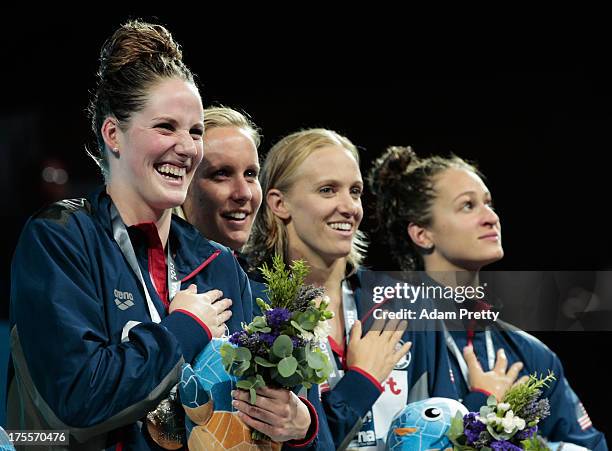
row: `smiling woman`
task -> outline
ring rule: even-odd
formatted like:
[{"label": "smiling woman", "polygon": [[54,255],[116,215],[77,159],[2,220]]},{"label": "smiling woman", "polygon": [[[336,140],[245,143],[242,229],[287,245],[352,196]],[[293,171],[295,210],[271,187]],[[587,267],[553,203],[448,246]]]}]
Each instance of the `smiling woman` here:
[{"label": "smiling woman", "polygon": [[[412,343],[399,344],[399,340],[406,327],[406,322],[397,320],[377,325],[378,330],[369,331],[362,338],[361,323],[357,320],[361,275],[359,266],[364,256],[365,244],[364,236],[358,229],[364,214],[361,199],[363,185],[357,149],[349,139],[333,131],[324,129],[308,129],[288,135],[273,146],[266,158],[261,175],[262,187],[266,201],[262,211],[256,219],[253,233],[245,251],[252,265],[257,266],[269,261],[275,254],[282,255],[286,265],[301,258],[311,268],[305,282],[324,288],[330,299],[329,309],[335,314],[331,322],[331,330],[326,348],[336,368],[326,383],[321,386],[321,399],[326,421],[320,429],[320,434],[329,434],[337,449],[342,449],[350,443],[357,433],[355,446],[374,446],[385,436],[392,414],[404,407],[406,398],[382,395],[384,383],[391,373],[400,382],[406,378],[406,373],[395,374],[394,367],[408,352]],[[376,433],[372,420],[359,431],[362,418],[367,415],[372,419],[371,408],[377,420]]]},{"label": "smiling woman", "polygon": [[191,181],[202,158],[204,122],[202,102],[190,70],[184,65],[179,47],[163,26],[134,21],[121,26],[102,47],[97,87],[89,108],[98,146],[94,158],[102,170],[106,184],[88,198],[65,200],[43,209],[28,221],[17,244],[11,274],[11,367],[9,373],[8,424],[11,429],[69,429],[71,445],[92,449],[149,449],[157,447],[142,420],[176,385],[182,364],[193,360],[212,338],[239,329],[241,323],[252,319],[251,292],[246,276],[228,249],[205,239],[190,224],[172,216],[172,208],[183,203]]},{"label": "smiling woman", "polygon": [[259,169],[258,149],[260,138],[256,125],[241,113],[228,107],[212,107],[204,111],[205,134],[204,138],[205,152],[204,158],[189,189],[183,209],[186,219],[200,230],[204,236],[228,246],[235,251],[239,250],[248,240],[253,222],[262,201],[261,187],[258,179]]}]

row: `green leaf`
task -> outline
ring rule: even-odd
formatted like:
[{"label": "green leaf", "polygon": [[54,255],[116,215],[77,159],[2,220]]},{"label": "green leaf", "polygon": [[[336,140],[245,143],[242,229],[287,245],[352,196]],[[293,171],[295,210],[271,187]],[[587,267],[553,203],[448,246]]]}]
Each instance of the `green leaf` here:
[{"label": "green leaf", "polygon": [[291,339],[286,335],[279,335],[274,342],[272,348],[272,352],[277,356],[282,358],[287,357],[291,355],[293,351],[293,345]]},{"label": "green leaf", "polygon": [[297,360],[293,356],[289,356],[281,360],[278,364],[278,371],[281,376],[286,378],[292,376],[296,371],[298,364]]},{"label": "green leaf", "polygon": [[252,386],[252,382],[251,382],[248,380],[240,380],[236,383],[236,387],[245,390],[249,390]]},{"label": "green leaf", "polygon": [[457,412],[455,416],[451,419],[451,423],[449,429],[446,434],[453,443],[463,434],[464,425],[463,418],[461,412]]},{"label": "green leaf", "polygon": [[277,365],[273,363],[272,363],[265,359],[259,356],[255,356],[254,361],[259,365],[265,367],[274,367]]},{"label": "green leaf", "polygon": [[260,308],[262,312],[264,312],[272,309],[271,308],[262,298],[256,298],[256,302],[257,304]]},{"label": "green leaf", "polygon": [[235,352],[235,355],[234,360],[241,362],[247,361],[251,360],[251,353],[249,349],[245,347],[238,347]]},{"label": "green leaf", "polygon": [[257,395],[256,396],[256,391],[254,388],[250,388],[249,390],[250,394],[250,404],[254,405],[256,403],[256,399]]},{"label": "green leaf", "polygon": [[227,372],[229,367],[231,367],[234,361],[236,352],[235,348],[229,343],[224,343],[220,349],[220,354],[222,359],[222,363]]},{"label": "green leaf", "polygon": [[244,361],[239,364],[239,365],[234,367],[234,369],[233,374],[237,376],[243,376],[245,372],[249,369],[250,365],[250,361]]},{"label": "green leaf", "polygon": [[497,405],[497,400],[495,396],[494,395],[490,395],[487,399],[487,406],[493,407]]},{"label": "green leaf", "polygon": [[299,331],[300,333],[305,334],[307,331],[300,326],[295,320],[291,320],[291,325]]},{"label": "green leaf", "polygon": [[311,351],[306,354],[306,358],[308,365],[312,368],[316,370],[320,370],[324,368],[326,356],[319,352]]}]

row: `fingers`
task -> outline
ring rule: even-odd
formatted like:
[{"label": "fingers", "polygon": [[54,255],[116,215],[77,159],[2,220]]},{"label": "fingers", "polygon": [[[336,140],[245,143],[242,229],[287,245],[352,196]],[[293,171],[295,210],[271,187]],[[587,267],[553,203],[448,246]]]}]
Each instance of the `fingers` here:
[{"label": "fingers", "polygon": [[394,354],[395,364],[404,356],[408,353],[411,348],[412,344],[412,342],[407,342],[403,345],[402,345],[400,349]]},{"label": "fingers", "polygon": [[495,365],[493,369],[496,373],[503,374],[505,374],[507,369],[508,361],[505,352],[503,348],[500,348],[497,352],[497,356]]},{"label": "fingers", "polygon": [[197,294],[197,285],[193,284],[191,284],[187,289],[188,292],[193,294]]},{"label": "fingers", "polygon": [[223,298],[223,299],[214,303],[213,306],[216,312],[220,313],[230,308],[232,304],[232,300],[227,298]]},{"label": "fingers", "polygon": [[515,362],[510,368],[506,374],[508,378],[510,378],[511,382],[514,382],[517,378],[519,373],[523,367],[523,363],[521,362]]},{"label": "fingers", "polygon": [[258,400],[260,395],[266,397],[266,398],[277,399],[284,403],[288,403],[290,399],[291,392],[289,390],[281,388],[272,388],[265,386],[266,387],[261,387],[255,390],[258,396]]},{"label": "fingers", "polygon": [[475,354],[472,346],[466,346],[463,350],[463,355],[468,367],[468,372],[471,373],[474,371],[478,372],[482,372],[482,368]]},{"label": "fingers", "polygon": [[361,338],[362,334],[362,327],[361,322],[360,320],[356,320],[351,329],[350,336],[350,343],[358,342]]},{"label": "fingers", "polygon": [[[279,423],[282,417],[276,414],[276,411],[281,411],[284,406],[280,404],[280,407],[276,406],[268,400],[260,399],[264,397],[258,396],[255,405],[248,403],[249,393],[240,390],[236,390],[236,394],[232,404],[233,407],[252,418],[263,422],[272,425]],[[273,410],[268,410],[262,406],[270,407]]]},{"label": "fingers", "polygon": [[[236,406],[233,406],[237,408],[239,418],[248,426],[263,433],[272,438],[274,438],[273,432],[274,428],[270,425],[251,416]],[[241,401],[234,401],[234,403],[241,403]],[[248,407],[248,404],[242,403],[243,404]]]},{"label": "fingers", "polygon": [[407,328],[408,323],[406,322],[408,321],[401,321],[398,325],[396,330],[392,335],[390,339],[391,342],[395,344],[399,342],[404,333]]},{"label": "fingers", "polygon": [[202,297],[207,301],[211,303],[213,303],[217,300],[223,296],[223,292],[220,290],[214,289],[206,292],[202,294]]},{"label": "fingers", "polygon": [[400,321],[399,319],[389,319],[386,324],[380,335],[387,337],[390,341],[397,328]]},{"label": "fingers", "polygon": [[525,375],[518,379],[513,385],[514,386],[525,383],[529,380],[529,376]]}]

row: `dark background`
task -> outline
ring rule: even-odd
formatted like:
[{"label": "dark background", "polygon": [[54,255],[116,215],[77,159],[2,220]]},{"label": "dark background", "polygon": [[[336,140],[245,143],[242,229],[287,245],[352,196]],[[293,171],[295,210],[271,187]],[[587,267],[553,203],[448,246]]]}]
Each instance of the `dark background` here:
[{"label": "dark background", "polygon": [[[302,127],[328,127],[348,136],[361,149],[364,174],[373,159],[389,145],[411,145],[420,155],[453,153],[477,161],[486,177],[502,222],[506,257],[490,269],[541,270],[590,270],[607,268],[611,262],[608,205],[610,178],[607,165],[612,117],[609,57],[597,51],[596,42],[579,43],[564,33],[516,43],[511,38],[498,45],[487,32],[459,42],[453,34],[437,42],[437,28],[421,33],[395,25],[382,32],[373,32],[366,23],[343,25],[316,16],[302,22],[291,17],[268,24],[237,20],[231,13],[195,22],[187,10],[183,19],[159,15],[183,47],[185,62],[198,74],[205,105],[220,103],[247,111],[263,131],[262,154],[281,137]],[[44,204],[63,197],[81,196],[102,181],[97,169],[83,149],[94,144],[85,110],[94,83],[98,52],[104,40],[127,15],[110,18],[32,20],[21,16],[5,22],[1,62],[3,86],[0,108],[0,176],[4,238],[0,246],[2,297],[0,319],[8,317],[10,260],[19,232],[28,216]],[[611,333],[550,333],[537,335],[562,358],[569,379],[600,429],[610,432],[608,375],[603,371],[612,341]],[[374,233],[367,263],[376,268],[389,268],[388,252]],[[70,178],[63,186],[43,182],[40,171],[47,165],[65,168]],[[366,193],[364,231],[372,230],[371,199]]]}]

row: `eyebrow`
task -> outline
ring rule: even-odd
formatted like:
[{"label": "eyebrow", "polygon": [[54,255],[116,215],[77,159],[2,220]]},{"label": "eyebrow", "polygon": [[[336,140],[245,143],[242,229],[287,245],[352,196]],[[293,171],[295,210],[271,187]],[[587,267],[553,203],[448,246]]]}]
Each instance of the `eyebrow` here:
[{"label": "eyebrow", "polygon": [[[463,192],[454,198],[453,201],[454,202],[462,196],[472,194],[476,195],[479,194],[475,191],[473,190],[469,190],[464,192]],[[484,193],[485,197],[487,196],[491,197],[491,195],[489,191],[485,191]]]},{"label": "eyebrow", "polygon": [[[177,120],[169,116],[161,116],[152,118],[152,122],[163,121],[168,122],[172,124],[172,125],[176,125],[179,124]],[[193,124],[190,128],[196,126],[201,128],[204,129],[204,125],[203,120],[200,120],[200,121]]]},{"label": "eyebrow", "polygon": [[[326,179],[316,180],[317,179],[313,180],[313,184],[317,185],[322,184],[334,184],[343,183],[337,179]],[[358,179],[350,183],[353,184],[359,184],[363,185],[363,180],[359,179]]]}]

